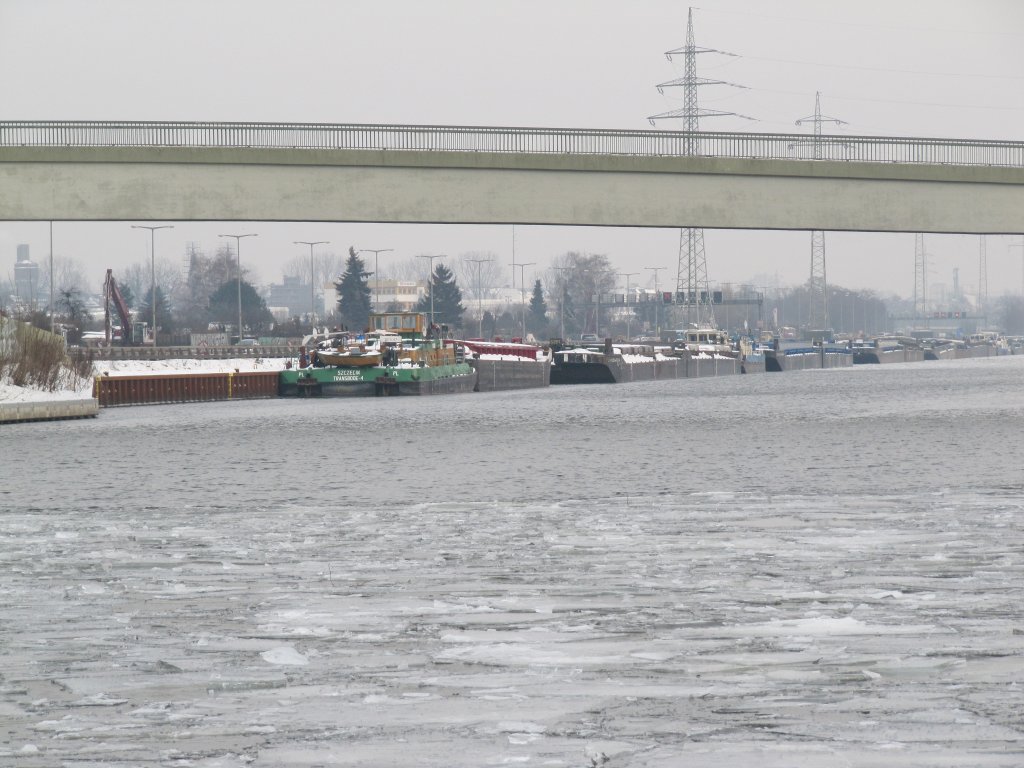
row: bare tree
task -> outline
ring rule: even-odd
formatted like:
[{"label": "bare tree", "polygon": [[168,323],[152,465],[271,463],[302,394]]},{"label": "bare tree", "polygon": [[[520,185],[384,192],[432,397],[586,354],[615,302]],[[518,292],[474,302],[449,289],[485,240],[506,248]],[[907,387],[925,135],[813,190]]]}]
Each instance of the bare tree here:
[{"label": "bare tree", "polygon": [[[332,251],[318,253],[314,253],[312,260],[313,276],[315,285],[321,287],[338,279],[345,270],[345,258]],[[299,278],[301,282],[308,284],[310,277],[311,260],[308,254],[293,256],[285,262],[282,271],[283,276]]]},{"label": "bare tree", "polygon": [[133,296],[141,297],[150,283],[148,267],[144,268],[142,262],[136,262],[123,269],[114,272],[114,277],[118,284],[127,286]]},{"label": "bare tree", "polygon": [[132,295],[139,299],[148,294],[154,281],[164,296],[177,298],[180,294],[182,287],[185,283],[185,279],[180,268],[176,262],[169,259],[158,259],[154,265],[146,262],[135,262],[119,272],[115,272],[115,278],[119,284],[127,285]]},{"label": "bare tree", "polygon": [[597,313],[599,306],[595,298],[598,294],[610,292],[615,286],[616,276],[606,255],[569,252],[554,259],[547,280],[548,285],[554,289],[555,303],[557,306],[559,285],[565,287],[563,306],[565,313],[565,326],[571,332],[583,332],[601,327]]},{"label": "bare tree", "polygon": [[315,255],[313,260],[314,264],[314,273],[317,286],[323,286],[329,283],[333,283],[337,279],[345,272],[346,264],[346,257],[333,251],[327,251]]},{"label": "bare tree", "polygon": [[287,278],[297,278],[301,280],[308,278],[309,274],[309,259],[305,256],[297,255],[288,259],[284,264],[282,268],[282,275]]},{"label": "bare tree", "polygon": [[[387,271],[389,279],[412,282],[417,281],[429,282],[430,276],[429,260],[413,257],[402,261],[390,261],[389,267]],[[384,270],[382,270],[382,280]]]},{"label": "bare tree", "polygon": [[[187,245],[186,258],[189,264],[187,275],[176,283],[173,294],[175,307],[183,325],[194,328],[201,328],[208,321],[210,297],[226,283],[238,280],[237,261],[234,248],[231,243],[221,242],[215,254],[212,258],[205,255],[200,246],[194,242]],[[245,282],[252,282],[249,271],[243,263],[241,279]]]},{"label": "bare tree", "polygon": [[[485,298],[496,288],[501,287],[504,270],[499,258],[494,252],[485,252],[474,251],[461,254],[452,266],[453,270],[458,277],[458,281],[466,293],[471,299]],[[482,296],[477,296],[478,288]]]},{"label": "bare tree", "polygon": [[[81,294],[95,293],[103,283],[104,276],[96,274],[92,280],[79,261],[73,258],[54,254],[53,259],[54,289],[56,293],[71,291]],[[39,265],[40,286],[48,293],[50,281],[49,258]]]}]

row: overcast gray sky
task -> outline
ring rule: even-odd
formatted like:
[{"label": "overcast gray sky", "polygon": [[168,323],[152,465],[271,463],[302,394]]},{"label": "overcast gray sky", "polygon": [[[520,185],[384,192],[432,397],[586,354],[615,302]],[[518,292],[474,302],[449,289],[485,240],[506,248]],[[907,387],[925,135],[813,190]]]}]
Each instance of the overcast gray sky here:
[{"label": "overcast gray sky", "polygon": [[[364,122],[647,129],[646,116],[681,107],[681,92],[658,94],[654,84],[682,75],[682,58],[669,63],[663,52],[685,44],[686,4],[659,0],[72,0],[0,0],[0,119]],[[693,10],[697,44],[736,55],[700,55],[697,74],[745,86],[701,88],[701,106],[751,116],[756,122],[731,117],[703,120],[704,130],[794,131],[794,120],[813,114],[815,91],[821,91],[823,113],[847,121],[830,133],[1024,140],[1024,3],[1019,0],[859,0],[855,4],[812,0],[706,0]],[[293,240],[331,240],[331,249],[394,248],[381,259],[408,259],[417,254],[493,251],[501,262],[512,262],[511,227],[326,224],[179,224],[157,234],[157,257],[180,259],[189,240],[213,252],[220,232],[259,232],[243,246],[243,258],[263,282],[279,281],[281,264],[309,250]],[[678,230],[522,227],[516,229],[516,260],[537,262],[537,277],[554,256],[573,249],[606,254],[621,272],[642,272],[631,284],[648,281],[650,266],[665,266],[658,280],[674,279],[678,254]],[[715,282],[803,283],[810,268],[809,233],[705,231],[709,278]],[[829,283],[908,294],[913,290],[914,236],[831,232],[826,238]],[[80,259],[101,283],[104,269],[148,260],[149,235],[125,224],[55,224],[54,253]],[[951,284],[953,267],[959,267],[961,284],[969,289],[978,282],[978,237],[929,235],[932,285]],[[990,293],[1021,292],[1023,256],[1019,238],[990,237],[987,248]],[[18,243],[29,243],[36,261],[48,254],[48,224],[0,221],[0,269],[10,270]]]}]

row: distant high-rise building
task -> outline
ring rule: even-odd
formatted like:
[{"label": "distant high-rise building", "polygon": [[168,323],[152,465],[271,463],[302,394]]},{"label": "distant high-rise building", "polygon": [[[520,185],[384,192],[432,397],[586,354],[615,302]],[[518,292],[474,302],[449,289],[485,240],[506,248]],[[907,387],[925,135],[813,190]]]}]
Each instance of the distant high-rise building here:
[{"label": "distant high-rise building", "polygon": [[36,303],[40,286],[40,273],[39,266],[30,260],[28,244],[18,244],[17,249],[17,258],[14,270],[14,284],[16,297],[24,306],[30,306]]},{"label": "distant high-rise building", "polygon": [[[288,316],[295,317],[309,314],[310,307],[310,286],[302,281],[302,278],[295,276],[284,276],[282,284],[271,284],[269,294],[268,305],[279,308],[288,308]],[[325,313],[322,298],[318,296],[316,312],[319,316],[323,317]]]}]

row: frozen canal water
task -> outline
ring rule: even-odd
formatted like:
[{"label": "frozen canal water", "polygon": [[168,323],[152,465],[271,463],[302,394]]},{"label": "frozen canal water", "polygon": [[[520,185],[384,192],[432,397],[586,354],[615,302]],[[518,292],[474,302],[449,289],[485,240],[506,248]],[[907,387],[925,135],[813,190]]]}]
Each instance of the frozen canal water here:
[{"label": "frozen canal water", "polygon": [[1024,764],[1024,357],[419,399],[278,401],[108,409],[96,420],[1,427],[0,541],[0,765],[93,767],[492,766],[1019,766]]}]

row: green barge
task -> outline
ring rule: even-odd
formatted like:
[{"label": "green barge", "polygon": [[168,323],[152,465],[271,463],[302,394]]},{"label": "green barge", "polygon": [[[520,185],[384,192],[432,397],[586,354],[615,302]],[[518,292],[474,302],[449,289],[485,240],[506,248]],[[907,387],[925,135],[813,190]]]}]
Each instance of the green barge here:
[{"label": "green barge", "polygon": [[390,312],[370,315],[370,332],[358,337],[343,333],[318,342],[311,340],[307,355],[301,356],[298,368],[280,372],[280,392],[282,396],[374,396],[452,394],[473,391],[476,381],[476,372],[461,356],[454,343],[444,339],[437,325],[428,325],[424,314],[411,312]]}]

